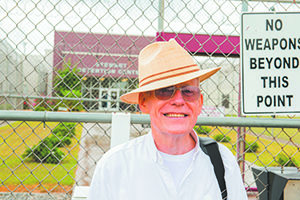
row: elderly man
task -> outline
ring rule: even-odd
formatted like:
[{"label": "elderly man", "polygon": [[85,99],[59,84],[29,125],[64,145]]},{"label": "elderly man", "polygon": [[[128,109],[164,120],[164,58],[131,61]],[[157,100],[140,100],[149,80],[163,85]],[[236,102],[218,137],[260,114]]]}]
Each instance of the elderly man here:
[{"label": "elderly man", "polygon": [[[151,131],[145,135],[118,146],[108,151],[97,164],[90,189],[89,200],[95,200],[198,200],[221,200],[222,196],[210,157],[203,152],[199,145],[198,137],[193,128],[201,111],[203,103],[203,97],[199,88],[199,82],[203,81],[218,71],[220,68],[201,70],[196,64],[191,56],[172,38],[169,42],[156,42],[146,46],[139,54],[139,88],[121,96],[122,101],[132,104],[138,104],[142,112],[149,114],[151,121]],[[225,146],[218,144],[225,170],[225,178],[228,200],[243,200],[247,198],[237,163],[231,152]]]}]

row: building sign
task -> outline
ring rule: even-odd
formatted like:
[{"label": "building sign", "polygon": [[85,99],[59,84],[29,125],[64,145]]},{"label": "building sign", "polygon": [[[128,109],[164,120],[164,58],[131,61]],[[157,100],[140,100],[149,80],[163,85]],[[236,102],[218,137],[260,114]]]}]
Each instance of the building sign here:
[{"label": "building sign", "polygon": [[138,76],[137,61],[137,57],[115,56],[109,55],[111,56],[101,56],[101,58],[97,58],[97,56],[93,55],[75,55],[70,52],[63,52],[64,58],[65,60],[71,59],[71,62],[76,65],[79,70],[81,74],[88,76],[109,77],[118,77],[137,78]]},{"label": "building sign", "polygon": [[55,69],[62,68],[64,60],[67,61],[70,59],[73,66],[77,66],[83,76],[104,77],[112,77],[116,78],[120,77],[133,78],[138,78],[138,63],[137,58],[140,51],[142,49],[147,45],[156,40],[155,37],[122,35],[100,34],[86,33],[66,32],[55,32],[54,57],[54,65]]},{"label": "building sign", "polygon": [[300,28],[299,24],[300,20],[300,13],[291,13],[285,12],[283,13],[243,13],[241,19],[241,25],[242,27],[241,36],[241,110],[243,115],[261,115],[290,114],[295,114],[300,113]]}]

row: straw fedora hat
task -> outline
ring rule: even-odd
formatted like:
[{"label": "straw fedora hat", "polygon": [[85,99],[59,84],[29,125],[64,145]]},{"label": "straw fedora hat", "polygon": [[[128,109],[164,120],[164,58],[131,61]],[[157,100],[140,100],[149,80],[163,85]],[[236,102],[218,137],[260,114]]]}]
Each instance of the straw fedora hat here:
[{"label": "straw fedora hat", "polygon": [[188,81],[193,79],[198,78],[200,82],[208,78],[217,72],[220,68],[220,67],[202,70],[200,70],[199,66],[195,62],[191,55],[182,47],[177,43],[175,39],[171,39],[167,42],[155,42],[147,46],[143,49],[141,51],[138,58],[139,82],[139,88],[132,91],[121,96],[120,99],[124,102],[131,104],[138,104],[139,93],[143,92],[150,91],[174,85]]}]

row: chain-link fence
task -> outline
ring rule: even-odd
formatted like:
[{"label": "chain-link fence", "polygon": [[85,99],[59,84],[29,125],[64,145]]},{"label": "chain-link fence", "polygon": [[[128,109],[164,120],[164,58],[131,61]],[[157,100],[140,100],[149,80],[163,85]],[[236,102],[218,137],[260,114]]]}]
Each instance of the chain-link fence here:
[{"label": "chain-link fence", "polygon": [[[33,0],[14,1],[2,0],[0,6],[0,110],[58,111],[62,112],[75,111],[89,114],[98,113],[125,112],[140,113],[137,106],[125,104],[119,101],[120,96],[138,86],[137,57],[140,50],[151,42],[175,37],[184,47],[188,49],[202,69],[211,67],[222,66],[221,71],[201,85],[204,97],[203,117],[240,116],[239,99],[239,81],[240,55],[239,51],[240,19],[241,12],[292,11],[300,11],[299,1],[261,1],[189,0],[125,1],[67,0],[63,1]],[[47,197],[60,198],[69,198],[75,185],[89,185],[95,163],[110,146],[111,124],[97,122],[86,123],[85,119],[71,123],[62,118],[51,121],[29,121],[29,117],[19,121],[10,121],[9,117],[3,119],[0,125],[0,144],[1,154],[0,175],[1,181],[0,192],[15,197],[17,193],[25,192],[29,197],[36,193],[45,193]],[[245,187],[250,191],[255,191],[257,186],[251,171],[252,166],[270,167],[275,166],[300,166],[299,143],[299,129],[246,126],[233,126],[219,125],[195,126],[199,134],[208,135],[225,144],[237,157],[244,177]],[[147,133],[149,125],[131,124],[132,137]],[[191,48],[196,40],[199,48]],[[295,116],[283,116],[282,118],[295,118]],[[228,46],[222,49],[224,43]],[[35,194],[38,199],[42,197]]]}]

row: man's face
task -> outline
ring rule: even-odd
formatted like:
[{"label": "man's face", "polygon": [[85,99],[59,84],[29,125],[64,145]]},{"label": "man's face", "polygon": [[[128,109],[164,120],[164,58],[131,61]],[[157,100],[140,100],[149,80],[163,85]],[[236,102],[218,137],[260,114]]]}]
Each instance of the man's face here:
[{"label": "man's face", "polygon": [[[160,100],[155,97],[154,90],[146,94],[143,94],[140,96],[139,105],[142,111],[149,114],[151,119],[151,126],[153,131],[159,134],[169,134],[176,135],[187,134],[191,132],[197,120],[198,115],[200,114],[203,102],[203,98],[202,93],[199,98],[193,101],[185,101],[182,96],[180,90],[176,90],[175,94],[170,99],[164,100]],[[194,79],[174,86],[177,88],[180,88],[184,86],[194,86],[198,87],[199,83],[198,79]]]}]

